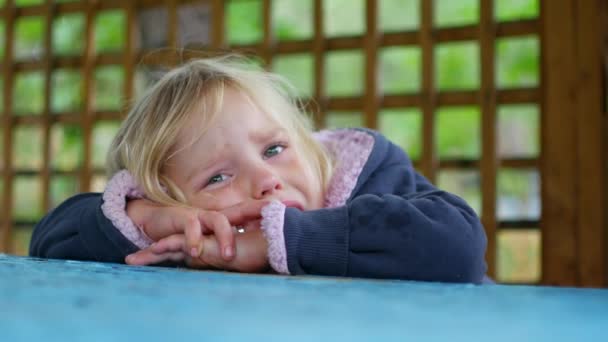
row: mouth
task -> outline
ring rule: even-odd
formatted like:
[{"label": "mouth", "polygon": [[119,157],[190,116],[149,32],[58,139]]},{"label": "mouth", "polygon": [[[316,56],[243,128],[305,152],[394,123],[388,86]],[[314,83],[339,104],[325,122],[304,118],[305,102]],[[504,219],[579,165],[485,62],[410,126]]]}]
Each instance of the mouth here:
[{"label": "mouth", "polygon": [[287,207],[295,208],[300,210],[303,211],[304,211],[304,209],[302,205],[299,202],[290,200],[286,200],[281,202]]}]

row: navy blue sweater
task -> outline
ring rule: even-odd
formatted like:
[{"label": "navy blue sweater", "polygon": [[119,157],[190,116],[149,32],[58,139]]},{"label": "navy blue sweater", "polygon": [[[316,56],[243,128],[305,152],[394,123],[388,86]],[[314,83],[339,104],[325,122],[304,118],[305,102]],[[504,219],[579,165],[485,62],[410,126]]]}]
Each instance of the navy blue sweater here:
[{"label": "navy blue sweater", "polygon": [[[413,169],[411,162],[403,150],[378,133],[370,130],[362,130],[374,138],[372,150],[345,205],[336,207],[303,212],[293,208],[285,209],[284,232],[288,267],[291,274],[312,274],[355,277],[386,278],[432,281],[482,283],[486,270],[485,256],[486,244],[485,232],[475,212],[458,196],[439,190]],[[117,230],[101,211],[102,197],[97,192],[74,196],[46,215],[35,228],[30,247],[30,255],[39,257],[123,263],[125,256],[139,250]]]}]

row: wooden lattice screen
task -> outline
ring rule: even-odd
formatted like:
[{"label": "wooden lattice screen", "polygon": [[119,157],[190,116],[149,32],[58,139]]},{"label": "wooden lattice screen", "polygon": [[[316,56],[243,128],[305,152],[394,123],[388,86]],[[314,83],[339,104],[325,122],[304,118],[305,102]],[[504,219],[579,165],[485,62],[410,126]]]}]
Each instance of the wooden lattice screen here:
[{"label": "wooden lattice screen", "polygon": [[[539,140],[543,116],[542,52],[545,48],[542,17],[548,5],[543,2],[534,16],[515,20],[498,20],[495,14],[496,0],[479,0],[477,20],[453,25],[436,25],[437,14],[445,0],[415,0],[418,26],[386,29],[379,19],[387,4],[412,3],[406,0],[354,0],[350,2],[360,13],[351,20],[361,22],[361,30],[327,33],[332,16],[346,15],[339,9],[328,10],[333,0],[189,0],[106,0],[72,1],[32,0],[30,6],[19,6],[19,0],[6,0],[0,10],[0,29],[4,30],[1,83],[2,87],[2,158],[0,251],[23,253],[21,234],[26,238],[35,220],[20,218],[13,204],[30,189],[39,195],[32,205],[40,216],[66,197],[68,193],[54,194],[54,184],[67,184],[74,191],[102,190],[104,181],[103,156],[94,155],[94,142],[109,137],[125,113],[123,104],[135,97],[139,82],[138,75],[155,63],[178,63],[174,49],[237,50],[259,56],[265,67],[281,72],[290,57],[304,57],[297,66],[311,75],[303,96],[314,99],[313,113],[318,127],[355,123],[383,131],[393,124],[388,118],[396,112],[418,118],[409,121],[417,126],[420,151],[413,154],[415,165],[430,179],[441,184],[443,178],[460,177],[478,184],[477,208],[486,229],[489,243],[487,257],[490,273],[502,282],[541,282],[540,253],[526,260],[532,264],[532,275],[523,279],[500,277],[497,267],[501,239],[517,241],[520,232],[527,234],[525,240],[547,249],[540,232],[540,208],[532,216],[500,218],[498,214],[497,200],[503,174],[514,174],[521,179],[538,178],[537,182],[525,183],[524,187],[542,185],[541,160],[544,146],[537,141],[523,153],[499,153],[498,140],[521,138],[500,136],[499,121],[519,109],[534,116],[538,125],[528,128],[532,140]],[[439,155],[437,146],[438,120],[458,120],[460,107],[474,108],[477,113],[471,132],[479,137],[477,150],[459,155]],[[400,76],[419,78],[419,87],[386,91],[380,66],[384,56],[397,48],[417,56],[416,74]],[[461,90],[438,86],[445,67],[442,50],[447,47],[461,48],[473,59],[479,81]],[[538,71],[531,81],[510,84],[499,81],[501,54],[517,48],[534,49]],[[282,39],[274,26],[273,4],[286,2],[309,9],[309,32],[296,39]],[[259,33],[252,32],[252,39],[242,44],[231,38],[230,10],[246,2],[259,19]],[[54,44],[60,21],[76,18],[71,24],[81,24],[83,37],[80,48],[65,54],[56,54]],[[34,17],[42,24],[40,42],[30,55],[15,56],[17,38],[21,22]],[[361,80],[350,91],[332,90],[332,81],[341,74],[332,71],[345,59],[356,60],[360,68],[346,72],[359,72]],[[35,79],[43,97],[43,107],[29,112],[19,86],[29,78]],[[95,46],[102,38],[99,31],[104,25],[120,26],[124,41],[113,49],[98,51]],[[74,91],[83,93],[79,103],[63,106],[53,96],[54,82],[74,82]],[[21,139],[36,139],[40,142],[38,162],[27,162],[13,152]],[[62,151],[61,130],[70,130],[82,143],[73,151]],[[75,153],[82,155],[74,165],[56,164],[56,154]],[[120,75],[122,84],[106,85],[99,70],[112,70]],[[99,99],[99,87],[113,87],[119,102]],[[121,21],[103,22],[104,13],[118,13]],[[150,49],[167,46],[172,52],[157,52],[150,59]],[[539,198],[531,206],[541,207],[541,190],[529,190]],[[161,39],[149,44],[145,40],[159,33],[152,30],[161,30]],[[194,25],[200,31],[185,33]],[[388,136],[398,140],[404,137]]]}]

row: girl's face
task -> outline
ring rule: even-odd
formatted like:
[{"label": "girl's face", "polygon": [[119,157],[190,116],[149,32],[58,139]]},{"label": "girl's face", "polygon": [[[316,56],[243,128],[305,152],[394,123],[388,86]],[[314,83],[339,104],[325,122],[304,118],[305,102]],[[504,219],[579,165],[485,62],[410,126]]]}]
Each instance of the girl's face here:
[{"label": "girl's face", "polygon": [[163,171],[184,193],[190,205],[207,210],[220,210],[250,199],[260,199],[279,200],[289,207],[294,207],[305,210],[322,208],[323,198],[322,186],[309,161],[292,142],[287,132],[266,114],[262,112],[237,90],[226,88],[224,94],[220,112],[212,125],[194,144],[190,144],[199,134],[197,122],[200,118],[201,113],[193,113],[189,123],[180,133],[175,149],[176,153],[169,161]]}]

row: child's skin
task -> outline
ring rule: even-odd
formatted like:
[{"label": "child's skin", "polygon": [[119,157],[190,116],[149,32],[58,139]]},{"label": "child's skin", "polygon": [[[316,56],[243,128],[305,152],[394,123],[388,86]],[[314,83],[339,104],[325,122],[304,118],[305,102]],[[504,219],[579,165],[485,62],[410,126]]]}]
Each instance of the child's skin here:
[{"label": "child's skin", "polygon": [[[192,267],[206,268],[210,267],[251,272],[261,271],[268,268],[267,243],[260,229],[260,210],[272,200],[279,200],[287,206],[305,210],[322,208],[324,191],[320,180],[316,177],[311,163],[297,148],[284,129],[262,112],[241,92],[227,87],[217,118],[199,139],[199,127],[200,113],[192,113],[189,123],[182,130],[174,148],[175,152],[163,169],[163,173],[181,189],[190,205],[201,210],[179,207],[162,207],[146,200],[130,201],[127,209],[128,215],[149,237],[158,242],[147,248],[127,257],[126,262],[135,265],[147,265],[169,260],[176,261],[184,260]],[[246,233],[234,234],[234,225],[245,226]]]}]

